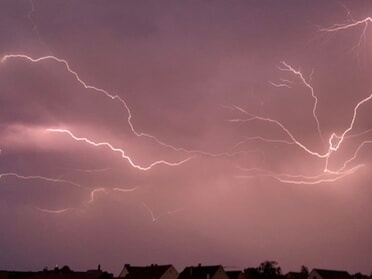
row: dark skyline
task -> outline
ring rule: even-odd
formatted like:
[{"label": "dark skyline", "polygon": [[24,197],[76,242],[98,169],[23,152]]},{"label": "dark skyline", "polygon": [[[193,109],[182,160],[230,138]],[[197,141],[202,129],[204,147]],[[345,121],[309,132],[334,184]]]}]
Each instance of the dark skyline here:
[{"label": "dark skyline", "polygon": [[196,263],[247,266],[256,266],[266,259],[276,259],[284,270],[298,270],[301,265],[370,274],[372,255],[371,180],[372,130],[371,114],[372,30],[372,3],[368,1],[218,1],[156,2],[144,1],[97,1],[5,0],[0,2],[0,105],[1,109],[0,128],[0,257],[1,269],[32,270],[63,263],[77,270],[101,264],[105,270],[119,270],[126,261],[137,265],[172,263],[179,269]]}]

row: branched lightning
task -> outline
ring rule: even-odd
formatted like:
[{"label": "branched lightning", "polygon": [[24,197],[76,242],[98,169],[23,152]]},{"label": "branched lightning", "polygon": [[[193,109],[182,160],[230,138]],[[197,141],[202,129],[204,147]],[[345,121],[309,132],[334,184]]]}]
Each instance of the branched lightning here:
[{"label": "branched lightning", "polygon": [[281,130],[285,132],[289,137],[292,141],[290,142],[292,142],[304,150],[309,154],[321,158],[325,158],[329,156],[329,152],[322,154],[311,150],[295,138],[291,132],[281,123],[278,121],[274,119],[268,118],[266,117],[256,116],[237,106],[233,106],[231,107],[249,116],[249,118],[241,119],[232,119],[228,121],[233,122],[246,122],[256,120],[272,123],[281,128]]},{"label": "branched lightning", "polygon": [[367,27],[368,27],[368,24],[372,22],[372,18],[371,17],[367,17],[365,18],[357,21],[353,20],[351,23],[345,24],[335,24],[332,26],[328,28],[321,28],[320,31],[327,32],[335,32],[337,31],[349,29],[359,25],[364,25],[363,34],[363,36],[365,36],[365,32]]},{"label": "branched lightning", "polygon": [[[261,141],[265,143],[277,143],[297,146],[305,153],[320,160],[325,165],[320,173],[311,175],[287,173],[279,173],[269,170],[257,168],[237,168],[245,174],[234,176],[238,178],[269,177],[283,183],[302,185],[313,185],[328,182],[335,182],[355,173],[366,165],[362,164],[353,164],[361,150],[366,144],[371,144],[372,140],[362,141],[353,152],[351,157],[343,161],[338,169],[330,168],[330,160],[333,154],[339,151],[345,140],[367,134],[371,129],[356,134],[350,135],[354,127],[360,107],[372,99],[372,94],[359,101],[354,107],[350,123],[341,133],[332,132],[327,141],[323,141],[323,136],[319,119],[317,114],[318,106],[318,98],[312,85],[312,81],[314,73],[314,68],[308,77],[305,77],[301,70],[295,68],[283,60],[278,68],[282,72],[287,72],[298,82],[309,92],[313,101],[312,110],[312,116],[315,122],[320,139],[326,144],[326,148],[321,151],[314,150],[302,142],[281,122],[272,118],[252,114],[239,106],[224,106],[227,108],[245,115],[244,118],[233,118],[228,121],[242,123],[256,121],[268,123],[279,128],[286,138],[268,138],[261,136],[245,137],[234,145],[233,150],[250,141]],[[118,102],[125,109],[127,123],[132,133],[137,137],[146,137],[164,147],[174,151],[213,157],[225,156],[231,157],[246,151],[212,153],[200,150],[191,150],[166,143],[154,135],[138,131],[133,124],[132,113],[127,103],[123,98],[104,89],[89,84],[82,79],[77,72],[72,69],[68,61],[51,55],[34,58],[24,54],[9,54],[2,57],[1,63],[14,59],[22,59],[34,63],[46,61],[52,61],[62,64],[69,74],[84,88],[101,94],[105,97]],[[193,156],[177,162],[169,162],[165,160],[157,160],[145,166],[138,164],[122,149],[114,146],[108,142],[96,142],[85,137],[79,137],[69,130],[65,129],[47,129],[48,132],[61,133],[65,134],[76,141],[85,143],[95,147],[104,147],[115,153],[119,153],[133,168],[143,171],[147,171],[158,165],[165,165],[171,167],[179,166],[189,161]],[[80,205],[75,208],[70,207],[58,210],[53,210],[36,208],[45,213],[59,214],[86,208],[93,206],[98,196],[112,192],[135,192],[139,186],[129,188],[110,188],[102,187],[93,189]],[[345,24],[335,24],[328,28],[321,28],[321,32],[334,32],[346,30],[359,26],[363,27],[358,46],[365,40],[367,28],[372,21],[371,16],[360,20],[354,20],[347,9],[351,23]],[[0,179],[6,177],[14,177],[25,180],[37,179],[55,183],[69,184],[81,188],[80,184],[71,181],[40,176],[25,176],[10,172],[0,174]],[[295,88],[295,81],[281,78],[278,82],[268,81],[271,86],[284,90]],[[31,8],[27,15],[33,26],[32,30],[37,32],[37,27],[32,17],[35,10],[34,3],[30,0]],[[146,210],[154,223],[159,219],[154,212],[145,202],[140,203]],[[107,169],[90,170],[74,169],[80,172],[99,172],[109,170]],[[168,216],[184,209],[180,208],[173,211],[167,211]]]},{"label": "branched lightning", "polygon": [[158,143],[159,145],[177,152],[179,151],[192,154],[196,154],[215,157],[222,156],[231,156],[231,154],[226,152],[222,153],[215,153],[207,152],[199,150],[190,150],[182,147],[178,147],[164,142],[159,139],[155,136],[147,133],[142,132],[138,132],[135,128],[132,122],[132,113],[129,107],[123,98],[118,95],[112,94],[105,90],[89,84],[82,80],[76,71],[72,70],[67,60],[59,58],[55,56],[50,55],[37,58],[33,58],[27,55],[23,54],[10,54],[2,56],[1,62],[3,63],[9,59],[25,59],[28,61],[35,63],[50,60],[61,63],[65,66],[66,70],[72,75],[78,83],[82,85],[85,89],[89,89],[97,92],[102,94],[107,97],[113,100],[119,101],[124,107],[127,114],[127,122],[133,134],[138,137],[146,137],[151,139]]},{"label": "branched lightning", "polygon": [[[324,182],[334,182],[354,173],[364,165],[360,164],[350,169],[346,169],[348,164],[356,158],[360,150],[364,145],[372,142],[372,141],[363,141],[355,151],[353,156],[345,161],[342,167],[337,170],[333,170],[329,169],[329,160],[332,154],[333,153],[338,151],[346,138],[356,137],[369,132],[370,130],[363,131],[362,133],[348,136],[347,135],[353,128],[356,120],[359,108],[372,99],[372,94],[357,103],[354,108],[352,118],[348,127],[344,130],[340,136],[335,133],[332,133],[328,140],[328,150],[324,153],[320,153],[312,150],[296,139],[290,131],[280,122],[274,119],[253,115],[242,108],[237,106],[224,106],[232,110],[236,110],[248,116],[248,118],[243,119],[237,118],[229,120],[232,122],[245,122],[257,120],[271,123],[281,128],[291,140],[272,139],[268,139],[261,137],[248,137],[234,145],[238,146],[250,140],[257,139],[266,142],[289,144],[294,144],[300,147],[308,154],[325,160],[325,166],[321,174],[313,176],[298,176],[291,174],[277,174],[268,171],[255,168],[246,170],[250,172],[260,170],[260,174],[255,173],[252,175],[240,175],[235,177],[242,178],[250,178],[260,176],[268,176],[274,178],[283,183],[304,184],[318,184]],[[286,67],[287,65],[289,71],[294,72],[293,68],[284,62],[283,62]],[[306,85],[306,80],[303,79],[302,75],[299,71],[298,74],[301,78]],[[313,113],[314,114],[316,107],[316,101],[315,103]],[[331,175],[333,177],[323,177]]]},{"label": "branched lightning", "polygon": [[359,20],[355,20],[352,16],[351,11],[344,5],[341,6],[346,10],[350,23],[333,24],[331,27],[325,28],[320,28],[321,33],[322,32],[329,32],[327,33],[334,32],[347,30],[359,26],[363,26],[363,27],[359,40],[358,44],[354,47],[359,47],[363,44],[361,43],[366,40],[366,34],[368,27],[369,24],[372,23],[372,19],[371,17],[367,17],[363,19]]},{"label": "branched lightning", "polygon": [[[284,71],[288,71],[299,77],[301,81],[310,91],[311,95],[314,100],[314,103],[312,113],[314,118],[317,125],[317,129],[320,137],[322,138],[322,134],[321,132],[319,120],[316,113],[318,101],[318,99],[315,94],[314,91],[314,89],[310,84],[304,77],[301,71],[295,69],[284,61],[282,61],[282,63],[283,67],[279,67],[279,70]],[[314,69],[311,74],[309,79],[311,80],[314,72]]]}]

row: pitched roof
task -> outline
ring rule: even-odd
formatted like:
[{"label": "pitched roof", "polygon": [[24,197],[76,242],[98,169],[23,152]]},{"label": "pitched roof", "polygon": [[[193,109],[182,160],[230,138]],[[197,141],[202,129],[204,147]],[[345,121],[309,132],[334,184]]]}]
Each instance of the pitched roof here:
[{"label": "pitched roof", "polygon": [[344,271],[327,270],[321,269],[314,269],[322,278],[327,279],[350,279],[351,277],[348,272]]},{"label": "pitched roof", "polygon": [[179,279],[208,279],[212,277],[222,266],[221,265],[213,266],[199,266],[201,265],[194,267],[193,266],[187,267],[181,272],[178,278]]},{"label": "pitched roof", "polygon": [[141,267],[139,266],[133,266],[126,264],[124,268],[126,268],[128,272],[128,273],[125,277],[125,278],[136,279],[159,279],[168,269],[172,267],[172,265],[154,265]]}]

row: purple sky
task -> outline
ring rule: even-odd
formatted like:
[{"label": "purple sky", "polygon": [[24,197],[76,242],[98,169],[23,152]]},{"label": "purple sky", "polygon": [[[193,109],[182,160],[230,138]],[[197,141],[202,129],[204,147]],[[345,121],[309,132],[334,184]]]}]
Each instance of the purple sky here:
[{"label": "purple sky", "polygon": [[[0,269],[34,270],[68,264],[72,269],[85,270],[99,265],[117,275],[125,262],[138,265],[173,263],[180,272],[185,265],[220,264],[242,268],[257,266],[264,260],[276,260],[285,271],[299,270],[301,266],[366,272],[372,272],[372,191],[371,182],[372,100],[367,99],[372,92],[372,22],[356,23],[372,14],[372,1],[277,0],[265,1],[96,1],[6,0],[0,2],[0,57],[5,58],[0,65],[0,224]],[[82,140],[75,140],[66,132],[54,132],[47,129],[66,129]],[[53,56],[40,61],[5,55],[26,55],[32,59]],[[349,29],[343,24],[354,24]]]}]

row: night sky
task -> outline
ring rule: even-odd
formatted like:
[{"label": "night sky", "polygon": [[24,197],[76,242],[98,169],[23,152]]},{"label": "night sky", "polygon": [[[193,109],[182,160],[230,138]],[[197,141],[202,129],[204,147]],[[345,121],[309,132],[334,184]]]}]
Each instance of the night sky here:
[{"label": "night sky", "polygon": [[39,270],[68,264],[74,270],[92,269],[99,265],[117,275],[124,264],[142,265],[172,263],[180,272],[185,265],[218,264],[239,269],[258,265],[265,260],[276,260],[285,272],[300,270],[300,265],[368,273],[372,272],[372,174],[372,78],[372,1],[276,0],[218,1],[143,1],[1,0],[0,5],[0,192],[0,269],[17,270]]}]

